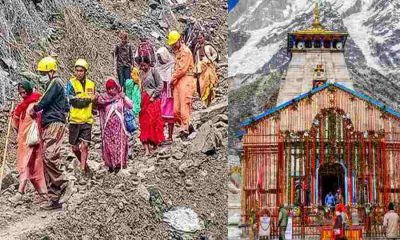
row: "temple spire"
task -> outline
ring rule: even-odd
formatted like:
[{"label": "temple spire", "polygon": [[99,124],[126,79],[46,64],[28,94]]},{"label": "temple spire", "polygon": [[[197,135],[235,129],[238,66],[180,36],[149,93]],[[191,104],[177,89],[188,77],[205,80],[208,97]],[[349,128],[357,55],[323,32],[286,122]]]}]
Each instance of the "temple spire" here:
[{"label": "temple spire", "polygon": [[314,12],[313,28],[318,29],[322,28],[320,21],[319,8],[317,0],[314,0],[314,9],[313,14]]}]

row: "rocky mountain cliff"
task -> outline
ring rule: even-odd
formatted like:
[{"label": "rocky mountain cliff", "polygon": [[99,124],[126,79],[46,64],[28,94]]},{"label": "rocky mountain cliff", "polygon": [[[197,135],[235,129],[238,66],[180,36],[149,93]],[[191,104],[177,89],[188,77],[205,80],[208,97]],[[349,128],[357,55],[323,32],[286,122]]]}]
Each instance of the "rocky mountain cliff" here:
[{"label": "rocky mountain cliff", "polygon": [[[400,100],[397,96],[400,89],[400,44],[398,40],[400,36],[400,2],[396,1],[374,0],[324,0],[320,9],[322,26],[330,30],[349,32],[349,37],[345,47],[345,59],[357,90],[386,103],[394,108],[398,108]],[[246,113],[260,113],[265,105],[276,105],[269,102],[270,96],[255,100],[256,94],[248,90],[247,84],[260,86],[257,81],[273,72],[282,72],[286,69],[289,59],[286,48],[288,32],[311,27],[313,5],[311,0],[288,1],[284,0],[249,0],[240,2],[231,12],[229,18],[229,75],[233,82],[233,89],[229,96],[229,106],[237,105],[237,101],[258,102],[264,103],[247,109]],[[230,109],[230,148],[234,147],[235,138],[233,130],[239,129],[240,118],[246,117],[240,114],[241,110]],[[269,88],[279,90],[279,80],[273,82],[277,85],[262,86],[258,91],[270,92]]]}]

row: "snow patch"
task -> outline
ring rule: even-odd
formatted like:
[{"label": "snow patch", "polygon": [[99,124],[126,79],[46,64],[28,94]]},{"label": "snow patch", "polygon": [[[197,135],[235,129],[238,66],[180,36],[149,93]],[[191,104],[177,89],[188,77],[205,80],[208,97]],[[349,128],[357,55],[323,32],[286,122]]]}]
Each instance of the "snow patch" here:
[{"label": "snow patch", "polygon": [[238,74],[249,74],[254,73],[261,68],[264,64],[268,62],[276,52],[280,49],[279,47],[282,43],[281,41],[274,43],[268,45],[263,47],[257,47],[257,45],[264,37],[267,38],[271,36],[273,32],[271,27],[261,29],[257,30],[248,32],[251,36],[246,43],[246,45],[239,50],[235,52],[230,56],[229,61],[229,65],[228,70],[229,76],[234,76]]}]

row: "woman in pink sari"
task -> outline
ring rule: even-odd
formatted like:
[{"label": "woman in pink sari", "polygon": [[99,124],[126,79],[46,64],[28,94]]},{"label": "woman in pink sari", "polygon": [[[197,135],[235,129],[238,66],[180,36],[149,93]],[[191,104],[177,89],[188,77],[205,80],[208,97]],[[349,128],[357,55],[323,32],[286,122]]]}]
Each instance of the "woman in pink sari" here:
[{"label": "woman in pink sari", "polygon": [[20,201],[25,192],[28,181],[30,181],[39,195],[37,202],[47,200],[47,189],[44,175],[42,144],[40,143],[34,146],[28,146],[27,142],[28,132],[31,125],[35,120],[38,124],[38,128],[40,125],[40,115],[38,114],[34,120],[28,113],[35,103],[39,101],[41,94],[33,91],[33,86],[29,81],[25,81],[22,83],[18,84],[18,91],[23,100],[16,107],[12,114],[12,122],[13,128],[18,132],[17,139],[18,144],[17,147],[17,154],[16,158],[17,162],[17,167],[19,174],[19,182],[18,193],[13,197],[9,199],[11,202],[16,203]]},{"label": "woman in pink sari", "polygon": [[124,109],[133,109],[133,105],[130,99],[123,94],[121,86],[115,78],[109,77],[106,82],[106,92],[97,96],[96,100],[100,115],[100,122],[102,133],[102,153],[105,164],[109,169],[109,172],[113,172],[117,173],[121,168],[127,168],[128,144],[128,138],[129,134],[125,128]]}]

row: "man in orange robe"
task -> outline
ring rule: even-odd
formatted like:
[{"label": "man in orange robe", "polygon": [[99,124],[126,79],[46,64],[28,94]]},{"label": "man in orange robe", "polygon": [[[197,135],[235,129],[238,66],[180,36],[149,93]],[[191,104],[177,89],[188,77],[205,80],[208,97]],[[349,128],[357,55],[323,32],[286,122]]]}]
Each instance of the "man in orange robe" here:
[{"label": "man in orange robe", "polygon": [[169,33],[168,40],[168,45],[172,46],[175,56],[175,69],[173,74],[171,83],[173,87],[174,107],[174,114],[177,122],[181,128],[180,138],[185,138],[194,130],[190,122],[192,99],[195,92],[195,80],[193,72],[194,66],[193,55],[189,48],[184,44],[182,39],[180,35],[177,31],[173,31]]}]

